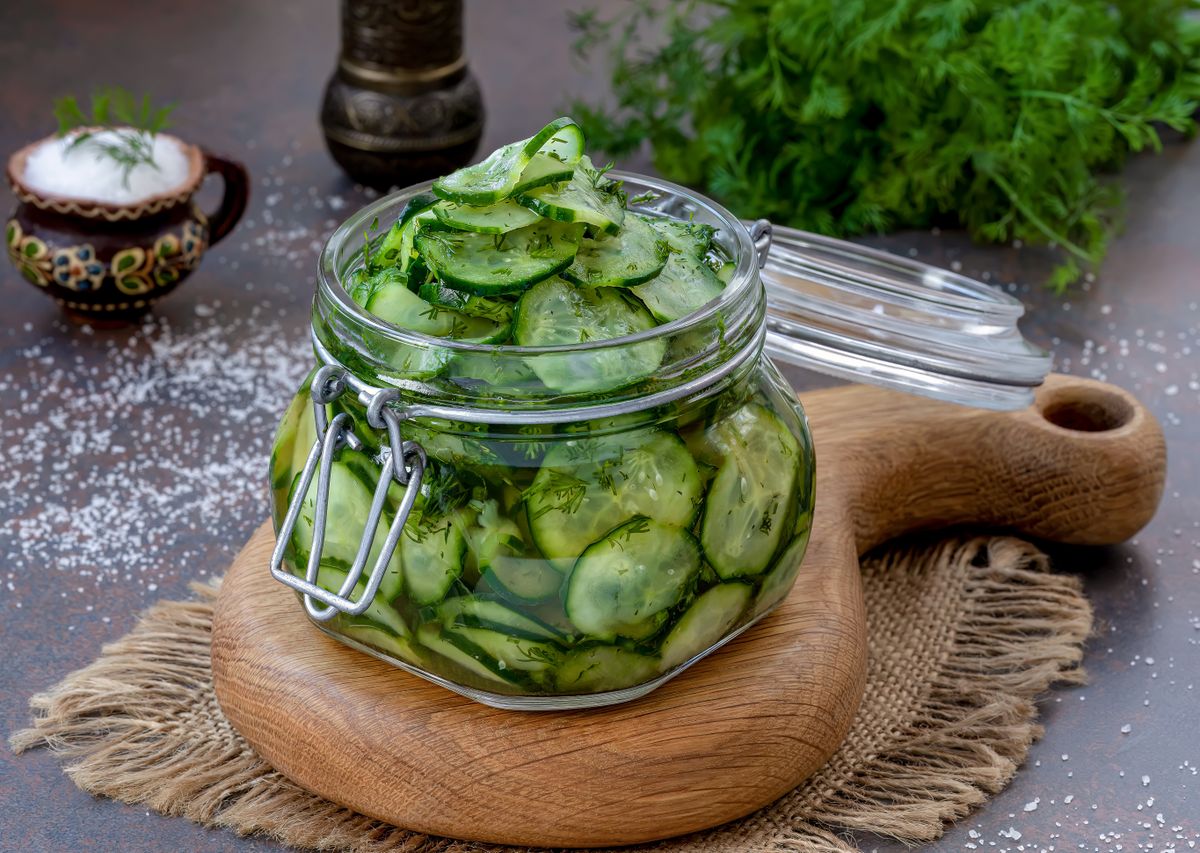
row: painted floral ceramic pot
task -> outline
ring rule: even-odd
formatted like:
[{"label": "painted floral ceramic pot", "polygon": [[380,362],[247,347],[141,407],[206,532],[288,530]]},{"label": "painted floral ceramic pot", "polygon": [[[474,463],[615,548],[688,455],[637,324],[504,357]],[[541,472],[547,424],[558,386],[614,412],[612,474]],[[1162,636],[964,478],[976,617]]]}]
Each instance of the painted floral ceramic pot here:
[{"label": "painted floral ceramic pot", "polygon": [[[172,190],[129,203],[120,204],[60,196],[33,190],[22,178],[29,153],[48,140],[42,140],[17,151],[8,161],[7,176],[19,203],[5,225],[8,255],[23,277],[56,300],[70,318],[100,325],[119,325],[134,320],[181,283],[196,268],[205,250],[230,232],[244,212],[248,198],[248,174],[243,166],[176,139],[190,164],[186,180]],[[224,182],[224,195],[216,211],[206,215],[192,199],[208,174],[219,174]]]}]

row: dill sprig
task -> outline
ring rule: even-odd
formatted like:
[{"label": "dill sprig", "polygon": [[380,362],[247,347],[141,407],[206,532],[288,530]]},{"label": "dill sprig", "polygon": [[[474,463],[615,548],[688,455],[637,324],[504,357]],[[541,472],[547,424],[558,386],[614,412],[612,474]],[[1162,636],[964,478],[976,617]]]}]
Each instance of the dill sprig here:
[{"label": "dill sprig", "polygon": [[[91,96],[89,108],[86,113],[74,96],[65,96],[55,100],[54,109],[60,138],[74,133],[67,150],[71,151],[85,146],[115,162],[121,170],[123,183],[128,189],[131,172],[141,164],[158,170],[153,154],[155,135],[169,126],[169,117],[175,106],[171,104],[157,108],[153,106],[148,95],[137,97],[117,86],[97,91]],[[103,139],[96,136],[99,130],[115,131],[115,139]]]},{"label": "dill sprig", "polygon": [[540,498],[546,502],[530,514],[531,520],[535,520],[552,511],[568,514],[572,514],[578,510],[587,494],[588,486],[587,482],[563,470],[543,467],[541,474],[536,482],[524,491],[523,498],[526,502],[526,506],[530,507],[530,498]]},{"label": "dill sprig", "polygon": [[1060,292],[1103,258],[1118,224],[1122,196],[1111,175],[1133,151],[1159,150],[1164,127],[1191,134],[1200,93],[1200,23],[1189,14],[1200,7],[1197,0],[788,0],[632,0],[608,18],[591,11],[573,17],[582,56],[600,49],[611,69],[612,99],[605,106],[572,105],[591,142],[618,157],[649,141],[657,168],[670,179],[702,187],[744,217],[761,217],[821,233],[849,236],[900,228],[964,227],[980,241],[1050,244],[1059,247],[1063,261],[1049,283]]}]

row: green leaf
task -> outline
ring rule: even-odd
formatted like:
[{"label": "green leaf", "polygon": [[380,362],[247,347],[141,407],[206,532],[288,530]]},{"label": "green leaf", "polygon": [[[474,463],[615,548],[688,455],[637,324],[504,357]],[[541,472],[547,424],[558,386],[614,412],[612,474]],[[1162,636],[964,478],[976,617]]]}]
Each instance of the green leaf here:
[{"label": "green leaf", "polygon": [[667,178],[702,187],[743,217],[764,217],[805,229],[850,236],[884,229],[958,225],[980,240],[1054,244],[1066,260],[1048,284],[1061,290],[1102,260],[1119,221],[1121,199],[1109,176],[1135,152],[1161,150],[1163,126],[1191,135],[1200,98],[1200,23],[1188,18],[1200,5],[1196,0],[747,0],[693,0],[675,3],[633,0],[608,13],[590,11],[572,16],[578,53],[595,69],[605,65],[611,79],[611,94],[602,104],[578,103],[571,107],[592,142],[618,157],[648,142],[655,165]]}]

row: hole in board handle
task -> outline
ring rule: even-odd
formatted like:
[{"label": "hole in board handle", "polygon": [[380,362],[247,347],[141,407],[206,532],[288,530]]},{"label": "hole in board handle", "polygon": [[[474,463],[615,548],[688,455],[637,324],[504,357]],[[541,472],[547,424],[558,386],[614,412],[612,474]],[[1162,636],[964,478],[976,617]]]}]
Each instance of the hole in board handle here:
[{"label": "hole in board handle", "polygon": [[1082,432],[1104,432],[1117,429],[1129,423],[1134,413],[1134,408],[1124,397],[1106,390],[1084,387],[1071,387],[1062,390],[1042,403],[1041,414],[1048,422],[1065,429]]}]

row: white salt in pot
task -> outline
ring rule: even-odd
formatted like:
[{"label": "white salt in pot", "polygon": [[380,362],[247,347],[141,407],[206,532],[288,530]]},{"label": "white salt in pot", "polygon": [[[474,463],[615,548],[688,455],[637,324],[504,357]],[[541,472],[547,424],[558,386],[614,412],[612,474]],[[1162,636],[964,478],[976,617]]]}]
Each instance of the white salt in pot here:
[{"label": "white salt in pot", "polygon": [[[82,185],[76,190],[48,192],[28,174],[29,159],[45,146],[62,144],[55,136],[39,140],[14,153],[8,161],[7,177],[19,203],[7,221],[5,232],[9,257],[24,278],[51,296],[71,319],[109,327],[128,323],[146,312],[154,302],[172,291],[195,269],[205,251],[229,233],[244,213],[248,197],[248,174],[242,165],[165,134],[158,135],[161,140],[177,145],[184,158],[183,178],[170,188],[125,201],[100,200],[105,194]],[[210,173],[222,177],[225,191],[216,211],[207,215],[193,202],[194,195]],[[70,156],[88,156],[83,150]]]}]

